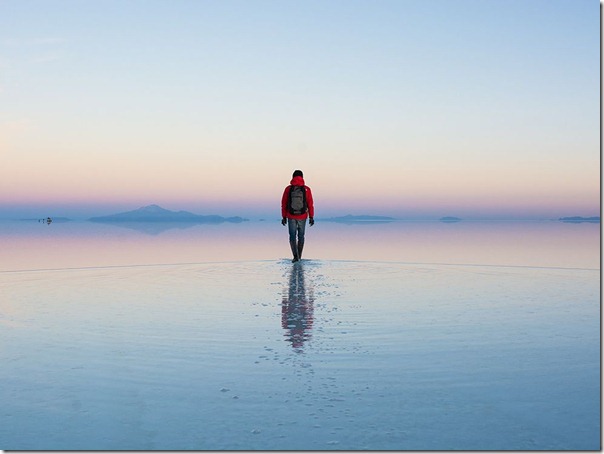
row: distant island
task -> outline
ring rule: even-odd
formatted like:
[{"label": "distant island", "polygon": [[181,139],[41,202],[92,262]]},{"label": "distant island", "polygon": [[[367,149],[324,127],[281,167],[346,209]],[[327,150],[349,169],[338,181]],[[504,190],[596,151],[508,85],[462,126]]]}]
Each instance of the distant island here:
[{"label": "distant island", "polygon": [[135,210],[111,215],[90,218],[88,221],[104,223],[139,222],[143,223],[154,222],[187,223],[195,224],[200,223],[221,223],[225,222],[238,223],[243,222],[248,220],[241,217],[224,217],[216,215],[198,215],[185,211],[173,211],[165,209],[157,205],[149,205]]},{"label": "distant island", "polygon": [[559,221],[570,223],[578,223],[585,222],[594,223],[598,223],[600,222],[600,218],[599,216],[595,217],[586,217],[575,216],[571,217],[563,217],[559,218]]},{"label": "distant island", "polygon": [[457,217],[450,216],[446,216],[446,217],[439,218],[441,222],[450,223],[458,222],[462,221],[462,219]]},{"label": "distant island", "polygon": [[362,215],[349,215],[351,214],[345,216],[322,219],[322,221],[332,222],[347,223],[385,223],[394,221],[397,219],[390,217],[384,216]]}]

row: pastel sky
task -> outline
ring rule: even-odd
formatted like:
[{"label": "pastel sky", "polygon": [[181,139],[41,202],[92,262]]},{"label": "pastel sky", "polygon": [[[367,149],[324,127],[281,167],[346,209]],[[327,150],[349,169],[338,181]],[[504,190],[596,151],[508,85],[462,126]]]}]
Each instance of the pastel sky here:
[{"label": "pastel sky", "polygon": [[0,218],[19,216],[91,216],[133,209],[150,204],[208,214],[279,217],[280,197],[294,169],[302,169],[316,200],[317,217],[351,213],[391,215],[406,218],[452,216],[486,218],[535,218],[600,214],[600,4],[598,0],[141,0],[0,0]]}]

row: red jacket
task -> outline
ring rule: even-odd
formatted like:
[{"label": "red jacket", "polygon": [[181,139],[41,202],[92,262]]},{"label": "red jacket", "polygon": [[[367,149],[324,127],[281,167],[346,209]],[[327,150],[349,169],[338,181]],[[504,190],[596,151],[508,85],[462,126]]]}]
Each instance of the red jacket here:
[{"label": "red jacket", "polygon": [[[306,186],[302,177],[298,176],[291,179],[290,186],[286,187],[283,193],[281,204],[282,218],[288,218],[302,220],[307,218],[307,216],[314,217],[314,207],[312,193],[310,188]],[[304,186],[306,191],[307,213],[296,215],[289,213],[287,209],[287,205],[289,194],[290,189],[292,185],[295,186]]]}]

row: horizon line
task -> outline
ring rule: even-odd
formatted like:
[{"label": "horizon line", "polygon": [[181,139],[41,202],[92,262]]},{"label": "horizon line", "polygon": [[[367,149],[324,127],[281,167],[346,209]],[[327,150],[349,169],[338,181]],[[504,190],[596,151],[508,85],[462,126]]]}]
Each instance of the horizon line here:
[{"label": "horizon line", "polygon": [[[567,218],[585,219],[594,218],[601,219],[601,209],[594,213],[586,214],[585,207],[566,211],[562,214],[549,214],[509,213],[504,210],[500,213],[481,213],[455,214],[455,210],[451,209],[443,210],[444,214],[436,214],[435,210],[431,210],[433,214],[428,213],[402,214],[391,214],[393,210],[385,207],[381,213],[376,213],[374,209],[365,207],[361,209],[359,214],[353,214],[353,211],[329,209],[325,210],[323,215],[315,218],[322,221],[349,217],[364,218],[370,218],[364,221],[358,218],[356,222],[368,222],[380,220],[389,222],[394,221],[447,221],[451,222],[468,221],[558,221]],[[269,215],[268,210],[260,208],[256,211],[249,211],[244,214],[217,214],[221,210],[210,209],[214,212],[210,214],[199,214],[183,209],[166,209],[155,203],[151,203],[131,209],[115,207],[116,212],[107,215],[101,213],[112,209],[108,207],[69,207],[62,206],[48,211],[42,207],[25,206],[20,209],[15,206],[7,207],[0,207],[0,220],[11,221],[33,220],[51,218],[73,221],[86,221],[96,217],[103,217],[131,213],[151,207],[157,207],[170,213],[177,214],[184,212],[199,216],[213,216],[229,218],[238,217],[249,221],[251,217],[256,220],[282,219],[275,209]],[[47,211],[42,215],[34,214],[33,211]],[[460,208],[459,211],[468,211],[472,208]],[[92,214],[95,208],[102,214]],[[229,211],[238,211],[231,206]],[[47,213],[54,210],[55,214]],[[346,214],[338,214],[346,211]]]}]

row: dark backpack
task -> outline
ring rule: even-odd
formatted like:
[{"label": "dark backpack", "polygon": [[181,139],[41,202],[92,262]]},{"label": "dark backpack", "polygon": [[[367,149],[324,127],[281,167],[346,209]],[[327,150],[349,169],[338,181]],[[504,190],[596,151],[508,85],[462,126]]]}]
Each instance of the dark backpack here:
[{"label": "dark backpack", "polygon": [[297,215],[304,214],[307,210],[306,191],[304,186],[295,186],[291,185],[290,188],[287,207],[290,214]]}]

